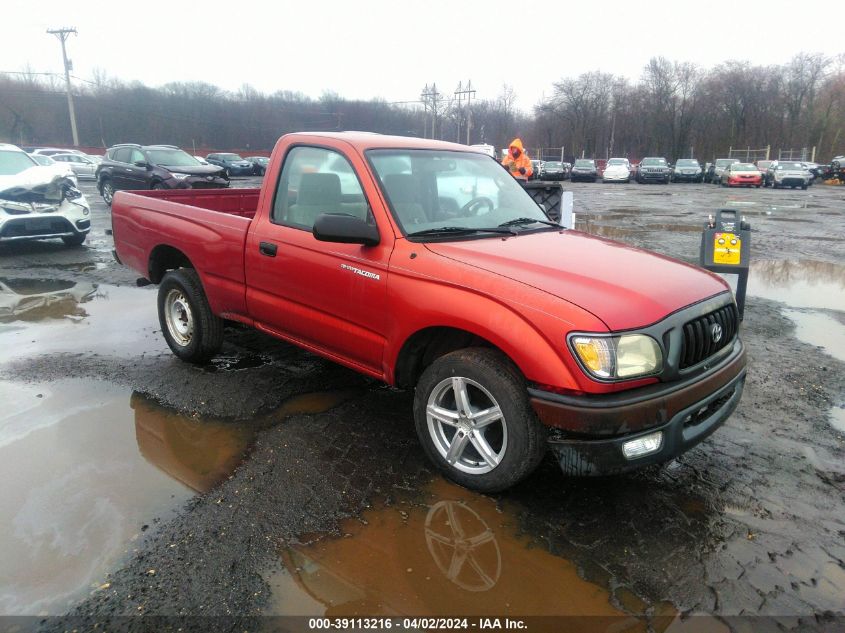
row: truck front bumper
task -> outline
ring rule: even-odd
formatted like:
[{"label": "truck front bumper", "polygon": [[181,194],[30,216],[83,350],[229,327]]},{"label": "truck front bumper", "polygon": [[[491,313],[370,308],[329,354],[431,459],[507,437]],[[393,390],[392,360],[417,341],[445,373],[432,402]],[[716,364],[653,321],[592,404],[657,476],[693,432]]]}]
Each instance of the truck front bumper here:
[{"label": "truck front bumper", "polygon": [[549,443],[565,473],[575,475],[609,475],[630,471],[649,464],[666,462],[695,446],[720,427],[736,408],[741,398],[746,376],[744,347],[738,337],[730,353],[716,365],[703,374],[679,383],[650,385],[630,392],[597,396],[566,396],[530,389],[531,403],[541,421],[552,428]]}]

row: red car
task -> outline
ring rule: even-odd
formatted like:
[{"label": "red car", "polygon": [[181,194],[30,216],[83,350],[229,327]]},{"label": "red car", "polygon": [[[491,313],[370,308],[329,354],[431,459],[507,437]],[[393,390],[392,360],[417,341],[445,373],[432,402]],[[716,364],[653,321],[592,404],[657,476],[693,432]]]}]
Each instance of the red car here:
[{"label": "red car", "polygon": [[447,476],[468,487],[486,491],[506,489],[532,472],[550,446],[567,474],[612,474],[672,459],[713,433],[739,404],[745,378],[745,352],[738,334],[738,315],[730,289],[721,278],[686,263],[557,226],[494,159],[460,144],[362,133],[304,133],[284,136],[276,145],[261,189],[117,192],[112,209],[116,257],[159,287],[158,306],[162,332],[172,351],[184,361],[206,363],[221,348],[225,320],[238,321],[395,386],[415,390],[414,419],[425,453]]},{"label": "red car", "polygon": [[750,163],[733,163],[725,168],[721,180],[722,186],[727,187],[743,186],[760,188],[763,183],[763,176],[756,166]]}]

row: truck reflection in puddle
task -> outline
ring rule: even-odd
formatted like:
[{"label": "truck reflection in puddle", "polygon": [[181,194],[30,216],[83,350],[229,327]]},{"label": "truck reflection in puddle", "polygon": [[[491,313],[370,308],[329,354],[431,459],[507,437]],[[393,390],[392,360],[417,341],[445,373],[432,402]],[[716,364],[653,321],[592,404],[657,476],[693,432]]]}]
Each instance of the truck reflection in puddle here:
[{"label": "truck reflection in puddle", "polygon": [[80,318],[88,315],[81,304],[88,302],[96,295],[97,284],[60,280],[36,279],[0,278],[0,323],[8,323],[16,321],[39,321],[47,319],[59,319],[67,317]]},{"label": "truck reflection in puddle", "polygon": [[248,453],[258,431],[294,415],[323,413],[354,396],[358,391],[346,390],[342,391],[301,394],[286,401],[275,411],[264,417],[246,422],[231,422],[186,416],[168,409],[139,393],[133,393],[130,404],[134,411],[136,438],[141,456],[173,478],[199,493],[206,493],[230,476]]},{"label": "truck reflection in puddle", "polygon": [[[343,538],[318,538],[310,544],[290,546],[280,552],[285,568],[267,575],[273,595],[267,613],[282,615],[359,616],[398,615],[471,615],[480,616],[557,615],[597,617],[593,624],[606,617],[606,626],[590,627],[601,631],[613,624],[615,631],[646,630],[645,622],[635,617],[644,614],[645,604],[637,598],[626,602],[636,611],[630,613],[621,600],[612,605],[610,591],[581,578],[574,564],[531,544],[530,538],[519,533],[517,516],[497,505],[494,499],[471,492],[438,478],[423,490],[430,503],[403,503],[371,509],[360,518],[342,524]],[[670,605],[656,605],[650,615],[675,615]]]}]

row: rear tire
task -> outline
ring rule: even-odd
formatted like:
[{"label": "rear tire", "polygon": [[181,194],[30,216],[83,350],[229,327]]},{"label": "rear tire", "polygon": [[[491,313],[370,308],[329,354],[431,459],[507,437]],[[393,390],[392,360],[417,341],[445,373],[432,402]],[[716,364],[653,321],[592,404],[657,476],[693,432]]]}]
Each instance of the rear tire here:
[{"label": "rear tire", "polygon": [[529,403],[526,383],[518,369],[499,351],[487,348],[468,348],[455,351],[438,358],[424,371],[416,386],[414,402],[414,414],[417,433],[427,456],[445,476],[468,488],[483,492],[497,492],[511,487],[534,471],[544,456],[546,448],[546,431]]},{"label": "rear tire", "polygon": [[173,353],[184,361],[198,364],[207,362],[219,352],[223,341],[223,320],[212,313],[198,275],[194,269],[182,268],[165,274],[158,291],[158,304],[159,320],[163,335]]}]

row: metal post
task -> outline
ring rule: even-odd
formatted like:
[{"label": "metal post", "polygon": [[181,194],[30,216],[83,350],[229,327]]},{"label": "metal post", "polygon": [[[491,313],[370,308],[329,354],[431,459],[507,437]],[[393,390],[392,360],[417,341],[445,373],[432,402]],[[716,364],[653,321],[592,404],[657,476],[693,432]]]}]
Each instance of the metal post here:
[{"label": "metal post", "polygon": [[63,28],[59,29],[47,30],[47,33],[52,34],[57,36],[61,44],[66,87],[66,91],[73,142],[74,146],[79,146],[79,141],[76,122],[74,104],[71,89],[70,78],[69,73],[71,65],[67,57],[65,44],[67,37],[71,34],[77,34],[76,28]]}]

